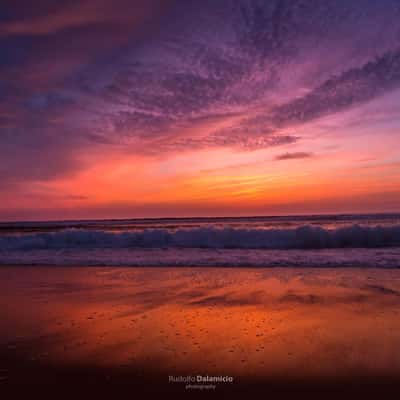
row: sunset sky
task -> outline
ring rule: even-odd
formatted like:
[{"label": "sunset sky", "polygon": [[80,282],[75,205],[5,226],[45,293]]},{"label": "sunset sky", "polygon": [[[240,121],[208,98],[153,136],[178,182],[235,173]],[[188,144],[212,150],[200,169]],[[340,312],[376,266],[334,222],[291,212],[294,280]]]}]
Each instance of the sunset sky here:
[{"label": "sunset sky", "polygon": [[400,211],[400,2],[396,0],[327,0],[214,1],[98,0],[44,1],[4,0],[0,13],[0,220],[19,220],[191,216],[223,216]]}]

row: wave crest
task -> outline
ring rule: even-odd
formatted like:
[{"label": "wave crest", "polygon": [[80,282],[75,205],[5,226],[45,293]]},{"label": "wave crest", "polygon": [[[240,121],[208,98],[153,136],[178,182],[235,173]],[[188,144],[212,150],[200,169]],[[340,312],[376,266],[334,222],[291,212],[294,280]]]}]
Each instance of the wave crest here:
[{"label": "wave crest", "polygon": [[400,246],[400,226],[384,227],[379,226],[369,227],[356,225],[334,229],[328,229],[307,225],[294,229],[251,229],[215,228],[211,227],[170,231],[163,229],[149,229],[133,232],[113,232],[97,230],[66,229],[62,231],[19,235],[8,235],[0,236],[0,251],[17,250],[80,248],[202,248],[225,249],[305,249],[393,247]]}]

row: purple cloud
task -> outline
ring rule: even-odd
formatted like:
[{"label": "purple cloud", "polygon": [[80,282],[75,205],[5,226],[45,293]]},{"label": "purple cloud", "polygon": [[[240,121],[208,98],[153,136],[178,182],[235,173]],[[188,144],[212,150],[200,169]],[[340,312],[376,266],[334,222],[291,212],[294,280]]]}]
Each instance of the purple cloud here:
[{"label": "purple cloud", "polygon": [[90,1],[81,2],[60,2],[55,5],[46,3],[33,9],[6,0],[0,35],[4,56],[0,64],[0,155],[2,162],[0,177],[3,187],[14,182],[51,179],[80,169],[79,154],[100,146],[108,146],[149,156],[216,147],[226,147],[246,151],[301,142],[296,127],[324,116],[348,110],[400,87],[400,7],[396,0],[374,2],[338,0],[334,2],[274,1],[264,2],[250,1],[192,2]]},{"label": "purple cloud", "polygon": [[287,153],[281,154],[275,157],[275,160],[281,161],[279,160],[285,160],[300,159],[309,158],[313,157],[313,154],[308,152],[295,152],[291,153]]}]

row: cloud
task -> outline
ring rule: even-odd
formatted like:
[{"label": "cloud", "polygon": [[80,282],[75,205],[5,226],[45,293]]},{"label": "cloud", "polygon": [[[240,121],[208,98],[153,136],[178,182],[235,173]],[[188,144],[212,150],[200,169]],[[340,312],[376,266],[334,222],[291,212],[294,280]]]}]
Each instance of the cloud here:
[{"label": "cloud", "polygon": [[159,141],[154,148],[143,149],[150,154],[156,154],[173,152],[174,153],[189,150],[198,150],[222,147],[228,147],[243,151],[251,151],[259,149],[284,145],[295,143],[298,139],[296,136],[286,135],[271,135],[263,137],[259,136],[252,137],[248,137],[241,135],[210,135],[203,138],[196,139],[194,138],[183,138],[172,140],[168,139]]},{"label": "cloud", "polygon": [[256,134],[274,135],[284,129],[296,127],[302,124],[311,122],[323,116],[329,115],[348,110],[356,106],[367,102],[400,87],[400,50],[389,52],[363,65],[359,68],[353,68],[344,72],[338,76],[334,76],[325,81],[321,85],[310,91],[305,95],[258,113],[256,116],[244,119],[234,126],[224,129],[225,133],[231,131],[248,135]]},{"label": "cloud", "polygon": [[292,153],[286,153],[278,155],[275,158],[275,160],[283,160],[300,159],[309,158],[313,157],[313,154],[308,152],[294,152]]},{"label": "cloud", "polygon": [[98,13],[101,8],[97,9],[93,5],[91,1],[85,1],[80,4],[74,4],[69,7],[61,7],[45,15],[40,15],[30,19],[10,21],[3,24],[0,29],[0,35],[43,35],[55,33],[61,30],[97,22],[101,22],[111,17],[103,13]]},{"label": "cloud", "polygon": [[273,113],[272,122],[277,125],[299,123],[301,123],[318,118],[323,115],[332,114],[337,112],[368,101],[382,94],[400,87],[400,48],[399,50],[388,52],[368,62],[359,68],[355,68],[345,71],[341,75],[332,77],[316,88],[304,96],[281,106],[276,107]]},{"label": "cloud", "polygon": [[[209,43],[204,38],[204,30],[199,37],[196,31],[186,32],[183,25],[180,32],[170,32],[162,42],[162,47],[156,42],[144,53],[134,53],[140,61],[131,62],[129,55],[123,64],[117,65],[111,81],[104,83],[100,90],[93,90],[93,81],[86,79],[88,93],[97,95],[108,109],[107,113],[98,116],[98,129],[106,125],[110,129],[103,134],[110,135],[123,144],[134,142],[136,148],[145,149],[147,141],[151,153],[182,151],[218,146],[251,150],[293,142],[299,139],[287,134],[287,130],[315,120],[323,116],[346,110],[375,98],[399,86],[399,49],[362,57],[364,64],[344,62],[339,69],[336,64],[332,71],[340,71],[339,75],[325,74],[326,80],[316,80],[316,85],[307,91],[305,95],[295,96],[277,104],[269,99],[281,97],[282,85],[291,69],[288,60],[297,61],[301,66],[304,61],[300,52],[305,28],[298,26],[297,36],[292,32],[290,12],[279,7],[262,9],[263,18],[260,22],[254,8],[238,14],[244,29],[239,31],[228,24],[220,39]],[[196,121],[214,114],[227,115],[225,126],[205,128],[200,137],[191,135],[187,127],[196,125]],[[268,49],[258,38],[270,37]],[[231,122],[229,114],[243,115]],[[183,128],[189,133],[183,137],[179,133]],[[294,93],[301,82],[292,84]],[[288,42],[295,51],[287,52]],[[214,22],[209,18],[205,18],[205,24]],[[273,29],[266,23],[273,20]],[[320,29],[320,25],[313,27],[316,31]],[[155,137],[159,148],[155,148]],[[142,145],[137,147],[138,138]],[[324,53],[321,49],[321,59]]]},{"label": "cloud", "polygon": [[[106,23],[125,24],[132,23],[141,19],[149,9],[158,3],[155,1],[137,1],[117,0],[112,2],[105,0],[84,0],[77,2],[75,1],[67,3],[60,2],[60,4],[54,7],[47,7],[39,8],[39,13],[26,18],[18,18],[3,22],[0,27],[0,36],[17,35],[47,35],[56,33],[63,30],[77,28],[88,25]],[[134,13],[130,12],[134,9]]]},{"label": "cloud", "polygon": [[[249,151],[301,142],[302,138],[294,133],[298,125],[312,122],[323,116],[345,111],[378,97],[400,86],[399,7],[396,1],[387,0],[384,7],[371,3],[338,1],[333,3],[293,1],[289,2],[273,1],[261,3],[251,1],[227,2],[144,2],[121,0],[115,2],[86,0],[38,7],[30,11],[9,1],[0,33],[0,40],[5,56],[0,63],[0,137],[1,177],[2,182],[46,180],[83,168],[78,157],[98,147],[150,156],[219,147]],[[290,158],[299,158],[299,153],[288,153]]]}]

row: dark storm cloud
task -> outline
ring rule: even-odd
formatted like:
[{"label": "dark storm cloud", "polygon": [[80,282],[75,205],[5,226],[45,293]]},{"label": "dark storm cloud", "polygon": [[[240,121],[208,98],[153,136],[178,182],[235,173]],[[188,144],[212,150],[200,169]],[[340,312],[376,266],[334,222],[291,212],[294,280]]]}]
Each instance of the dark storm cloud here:
[{"label": "dark storm cloud", "polygon": [[131,152],[150,155],[214,147],[230,147],[249,151],[261,148],[290,144],[302,140],[295,132],[298,125],[355,107],[400,86],[400,6],[398,1],[341,1],[329,2],[317,0],[269,1],[162,1],[95,0],[34,3],[20,0],[5,2],[0,19],[0,42],[2,53],[0,64],[0,155],[2,162],[0,173],[3,182],[48,179],[80,168],[78,156],[98,146],[117,146]]}]

